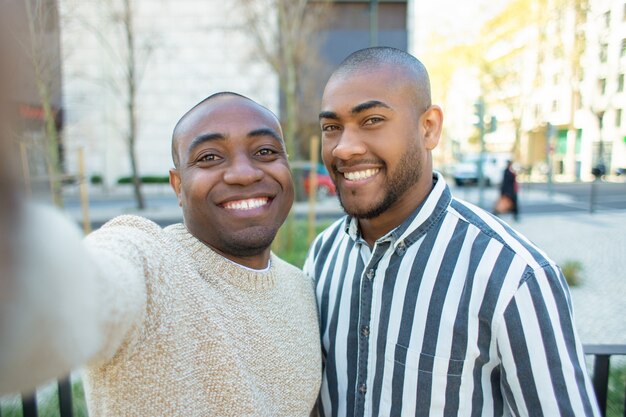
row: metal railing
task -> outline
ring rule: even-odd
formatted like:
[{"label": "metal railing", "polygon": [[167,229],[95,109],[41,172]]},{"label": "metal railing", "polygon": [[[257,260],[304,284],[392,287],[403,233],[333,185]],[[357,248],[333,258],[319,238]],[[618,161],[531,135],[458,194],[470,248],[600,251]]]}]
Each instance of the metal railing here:
[{"label": "metal railing", "polygon": [[[73,417],[72,394],[72,386],[70,378],[68,378],[57,380],[60,417]],[[35,392],[28,395],[23,395],[21,399],[22,407],[23,417],[38,417],[37,398],[37,393]],[[0,417],[2,417],[2,411],[0,406]]]},{"label": "metal railing", "polygon": [[[584,353],[589,356],[594,356],[594,360],[593,371],[591,372],[594,389],[602,416],[606,416],[608,395],[609,382],[610,360],[612,356],[626,356],[626,345],[619,345],[589,344],[584,346]],[[626,387],[624,387],[624,407],[623,416],[626,417]]]},{"label": "metal railing", "polygon": [[[588,344],[583,346],[585,355],[594,357],[593,362],[593,368],[591,375],[594,389],[602,416],[606,416],[609,385],[610,361],[612,356],[626,356],[626,345],[592,344]],[[69,377],[58,381],[58,390],[60,414],[61,417],[73,417],[72,402],[72,387]],[[36,393],[29,396],[22,396],[23,417],[38,417]],[[624,388],[624,406],[623,416],[626,417],[626,385]],[[0,417],[2,417],[2,412],[0,408]]]}]

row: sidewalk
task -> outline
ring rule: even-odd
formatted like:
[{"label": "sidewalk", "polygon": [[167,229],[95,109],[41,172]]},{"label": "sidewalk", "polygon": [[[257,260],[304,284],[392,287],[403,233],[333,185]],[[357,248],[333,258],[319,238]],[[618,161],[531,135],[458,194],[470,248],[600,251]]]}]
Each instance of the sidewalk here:
[{"label": "sidewalk", "polygon": [[583,266],[581,285],[571,288],[575,320],[582,342],[586,344],[626,344],[626,211],[616,211],[590,214],[580,213],[563,215],[553,214],[522,217],[521,221],[512,225],[541,248],[553,259],[560,264],[573,260],[580,261]]},{"label": "sidewalk", "polygon": [[[542,249],[560,265],[568,261],[579,261],[583,264],[582,284],[571,289],[575,318],[583,343],[626,344],[626,244],[626,210],[613,212],[549,214],[522,214],[520,221],[512,225]],[[145,211],[136,211],[130,198],[108,196],[117,200],[107,204],[107,196],[95,195],[90,210],[90,220],[95,223],[101,223],[119,214],[138,214],[154,220],[182,221],[182,213],[173,194],[167,189],[158,191],[157,205],[151,203]],[[549,197],[544,191],[522,188],[520,195],[521,205],[549,201],[566,203],[571,201],[570,196],[555,194]],[[315,209],[318,217],[332,218],[342,216],[342,210],[335,197],[317,203]],[[474,187],[463,187],[452,191],[459,198],[476,203],[478,199],[478,190]],[[308,202],[299,202],[294,205],[293,212],[306,218],[309,208]],[[74,204],[65,211],[79,223],[82,219],[80,205]],[[499,193],[494,187],[483,191],[484,202],[493,202]],[[512,221],[511,217],[504,215],[504,221]]]}]

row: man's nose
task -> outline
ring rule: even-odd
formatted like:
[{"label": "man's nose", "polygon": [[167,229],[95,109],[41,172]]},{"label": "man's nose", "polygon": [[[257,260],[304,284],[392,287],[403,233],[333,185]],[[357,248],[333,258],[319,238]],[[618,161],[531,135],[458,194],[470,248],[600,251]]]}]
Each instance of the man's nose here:
[{"label": "man's nose", "polygon": [[238,155],[233,157],[224,174],[224,181],[229,184],[244,185],[248,185],[258,181],[263,177],[263,172],[259,167],[255,165],[255,161],[250,157],[246,155]]},{"label": "man's nose", "polygon": [[345,127],[338,141],[332,150],[332,156],[339,159],[347,160],[355,156],[359,156],[365,154],[367,150],[361,137],[356,129],[348,128]]}]

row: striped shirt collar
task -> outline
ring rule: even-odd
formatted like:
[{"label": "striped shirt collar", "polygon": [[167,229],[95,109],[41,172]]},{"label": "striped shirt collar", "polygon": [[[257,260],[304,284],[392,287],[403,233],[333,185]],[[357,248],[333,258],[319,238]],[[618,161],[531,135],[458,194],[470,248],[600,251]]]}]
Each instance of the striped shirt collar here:
[{"label": "striped shirt collar", "polygon": [[[433,170],[433,187],[427,197],[411,214],[404,222],[383,236],[377,239],[376,243],[390,242],[395,250],[404,250],[420,238],[444,214],[452,199],[451,193],[442,176],[439,172]],[[358,224],[358,219],[348,215],[345,225],[345,232],[349,235],[352,240],[361,244],[365,242],[361,235]]]}]

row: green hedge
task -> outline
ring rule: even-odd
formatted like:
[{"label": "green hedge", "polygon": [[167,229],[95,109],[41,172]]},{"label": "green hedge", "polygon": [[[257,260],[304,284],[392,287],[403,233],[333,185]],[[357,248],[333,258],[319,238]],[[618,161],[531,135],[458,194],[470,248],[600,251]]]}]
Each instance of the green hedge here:
[{"label": "green hedge", "polygon": [[[140,177],[141,183],[146,184],[169,184],[169,176],[152,176],[148,175]],[[120,177],[117,181],[118,184],[132,184],[132,177],[128,176]]]}]

